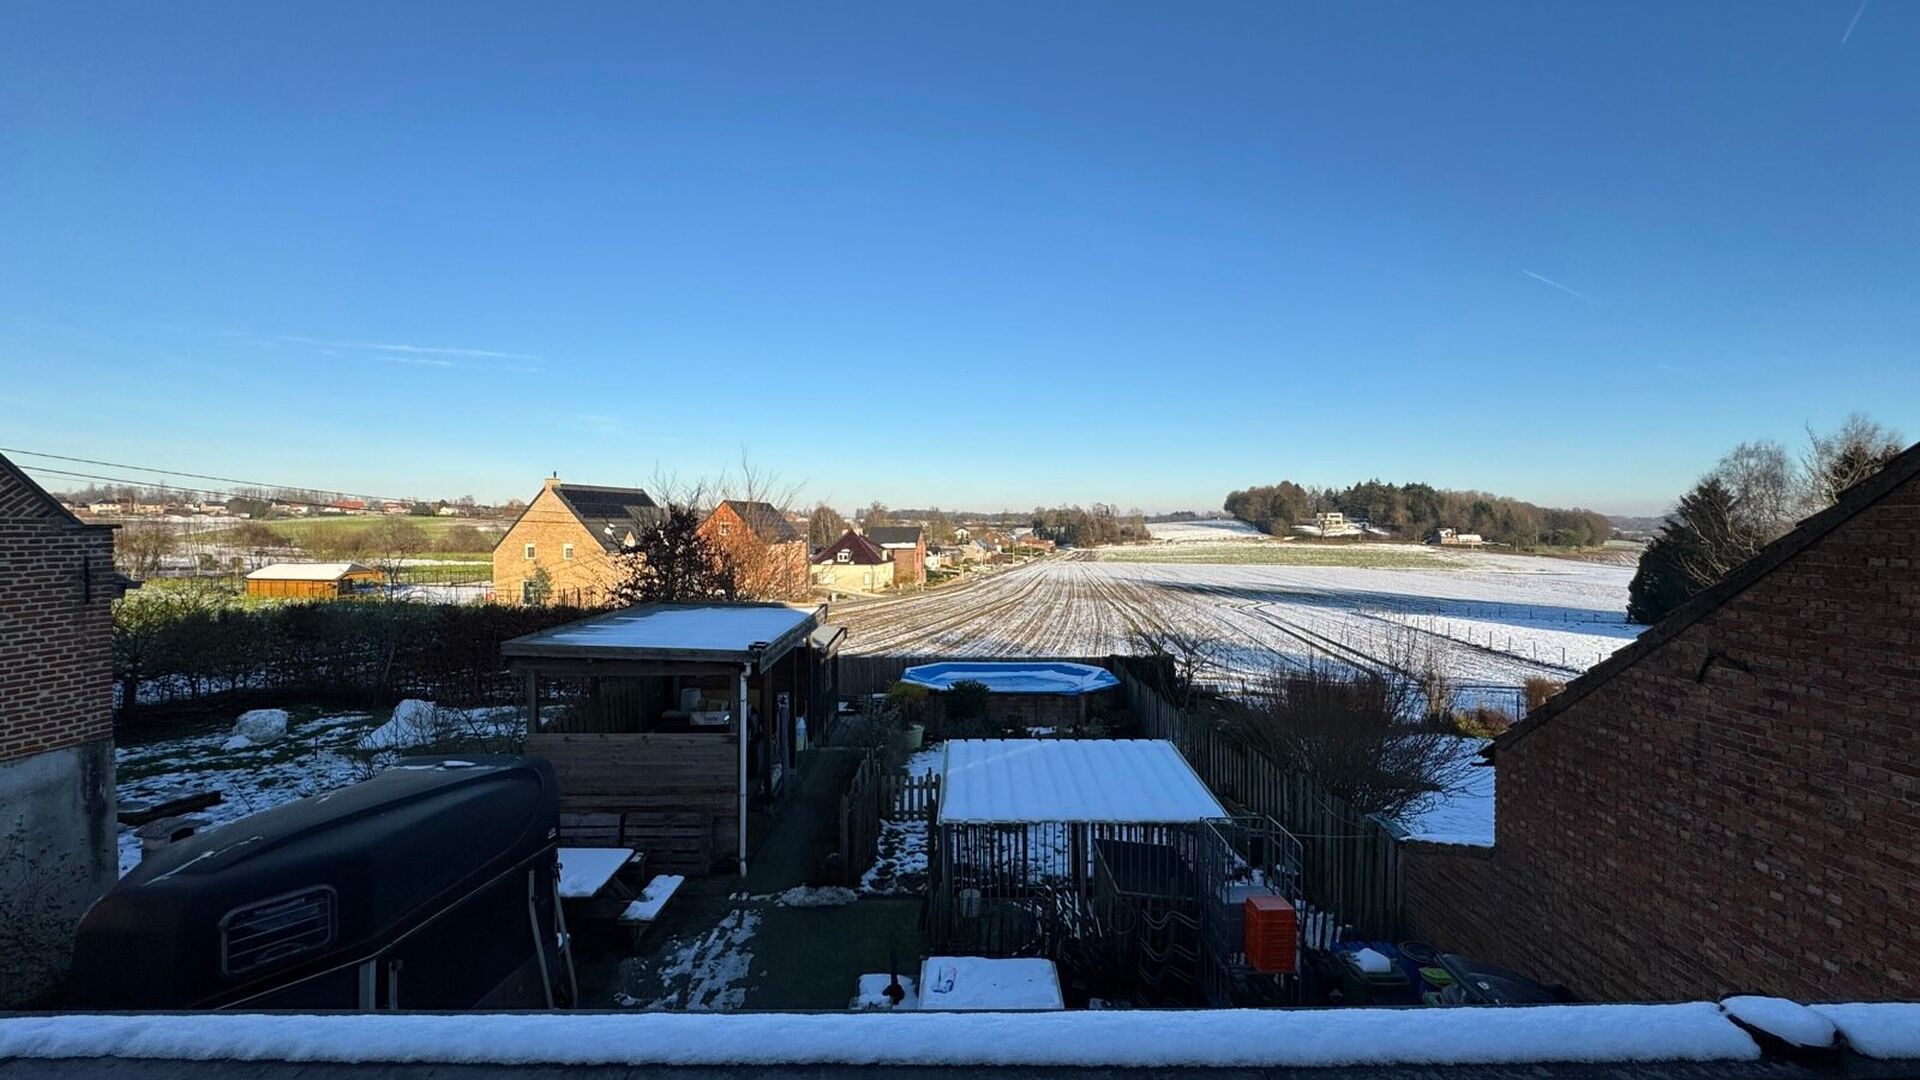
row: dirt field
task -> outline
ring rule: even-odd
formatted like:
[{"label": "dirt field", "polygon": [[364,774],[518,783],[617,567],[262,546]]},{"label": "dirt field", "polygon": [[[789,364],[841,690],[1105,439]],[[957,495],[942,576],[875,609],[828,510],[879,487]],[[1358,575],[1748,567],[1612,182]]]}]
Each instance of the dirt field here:
[{"label": "dirt field", "polygon": [[1433,655],[1456,681],[1512,686],[1531,676],[1564,679],[1583,671],[1633,638],[1641,629],[1624,621],[1625,591],[1633,568],[1576,561],[1429,549],[1412,545],[1350,545],[1336,557],[1306,554],[1330,549],[1236,543],[1227,553],[1205,543],[1078,552],[926,593],[835,606],[832,619],[849,627],[848,652],[971,656],[1084,655],[1139,652],[1170,635],[1205,643],[1218,662],[1212,681],[1230,683],[1271,670],[1276,663],[1298,665],[1320,657],[1364,667],[1388,666],[1410,654]]}]

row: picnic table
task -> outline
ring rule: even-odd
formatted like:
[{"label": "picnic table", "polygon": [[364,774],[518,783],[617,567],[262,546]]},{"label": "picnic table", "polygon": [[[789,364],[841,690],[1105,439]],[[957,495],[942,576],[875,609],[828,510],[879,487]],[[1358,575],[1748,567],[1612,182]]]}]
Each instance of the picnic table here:
[{"label": "picnic table", "polygon": [[559,896],[568,909],[569,917],[590,920],[614,920],[638,897],[637,882],[643,880],[645,857],[631,848],[585,848],[563,847],[558,849],[559,867]]}]

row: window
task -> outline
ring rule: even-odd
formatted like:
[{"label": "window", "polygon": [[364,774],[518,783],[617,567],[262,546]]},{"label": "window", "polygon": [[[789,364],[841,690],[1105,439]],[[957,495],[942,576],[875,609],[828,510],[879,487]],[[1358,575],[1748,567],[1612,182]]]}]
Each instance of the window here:
[{"label": "window", "polygon": [[533,560],[535,557],[535,545],[531,543],[524,544],[524,558],[527,560]]},{"label": "window", "polygon": [[574,545],[570,543],[562,545],[562,554],[563,560],[572,560],[574,557]]},{"label": "window", "polygon": [[851,551],[843,549],[836,553],[835,559],[837,563],[847,564],[851,562]]},{"label": "window", "polygon": [[524,604],[531,604],[535,603],[535,596],[534,583],[531,581],[523,581],[521,588],[521,602]]},{"label": "window", "polygon": [[720,522],[717,527],[718,533],[721,537],[728,537],[731,533],[731,523],[727,522]]}]

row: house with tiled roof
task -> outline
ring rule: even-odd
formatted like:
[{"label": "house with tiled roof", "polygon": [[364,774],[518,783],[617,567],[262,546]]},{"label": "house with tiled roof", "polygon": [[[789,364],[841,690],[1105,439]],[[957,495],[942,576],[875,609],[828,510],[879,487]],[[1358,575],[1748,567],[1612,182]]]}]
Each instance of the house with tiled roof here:
[{"label": "house with tiled roof", "polygon": [[811,577],[814,588],[831,593],[873,593],[892,587],[896,567],[886,551],[858,532],[849,529],[837,540],[823,548],[814,555]]},{"label": "house with tiled roof", "polygon": [[802,599],[809,591],[808,553],[805,537],[780,509],[767,502],[729,499],[719,502],[700,525],[701,534],[728,553],[735,568],[737,582],[746,596],[756,599]]},{"label": "house with tiled roof", "polygon": [[605,602],[621,574],[614,556],[660,520],[665,510],[641,489],[563,483],[557,476],[546,479],[540,493],[532,500],[497,544],[492,555],[494,600],[506,603],[561,603],[590,607]]},{"label": "house with tiled roof", "polygon": [[916,525],[899,526],[870,526],[864,532],[865,538],[884,552],[895,565],[894,580],[896,585],[925,584],[927,564],[927,547],[924,528]]},{"label": "house with tiled roof", "polygon": [[1540,705],[1491,745],[1496,804],[1493,846],[1411,843],[1399,848],[1409,931],[1445,949],[1481,957],[1600,1000],[1673,999],[1752,991],[1806,1000],[1920,998],[1920,661],[1920,446],[1916,444]]}]

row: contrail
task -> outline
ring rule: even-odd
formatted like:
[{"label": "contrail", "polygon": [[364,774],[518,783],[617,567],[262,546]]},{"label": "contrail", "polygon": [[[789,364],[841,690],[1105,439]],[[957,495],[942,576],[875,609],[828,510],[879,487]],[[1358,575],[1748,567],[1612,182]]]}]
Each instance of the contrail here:
[{"label": "contrail", "polygon": [[1593,297],[1552,280],[1544,276],[1523,268],[1522,273],[1531,278],[1596,306],[1606,306],[1603,302]]},{"label": "contrail", "polygon": [[1843,46],[1847,44],[1851,35],[1854,31],[1870,0],[1863,0],[1860,4],[1849,23],[1840,41]]}]

